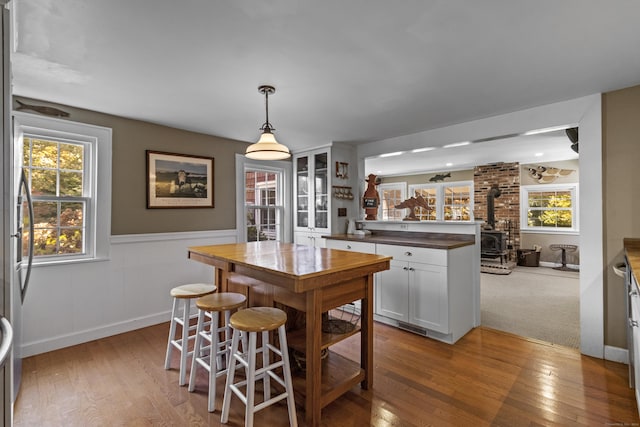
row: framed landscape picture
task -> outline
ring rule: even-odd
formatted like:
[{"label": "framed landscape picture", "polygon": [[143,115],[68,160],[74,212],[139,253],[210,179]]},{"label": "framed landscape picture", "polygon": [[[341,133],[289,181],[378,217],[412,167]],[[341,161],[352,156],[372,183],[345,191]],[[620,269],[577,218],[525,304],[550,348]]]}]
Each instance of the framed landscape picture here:
[{"label": "framed landscape picture", "polygon": [[162,152],[147,150],[147,208],[214,208],[213,186],[214,158]]}]

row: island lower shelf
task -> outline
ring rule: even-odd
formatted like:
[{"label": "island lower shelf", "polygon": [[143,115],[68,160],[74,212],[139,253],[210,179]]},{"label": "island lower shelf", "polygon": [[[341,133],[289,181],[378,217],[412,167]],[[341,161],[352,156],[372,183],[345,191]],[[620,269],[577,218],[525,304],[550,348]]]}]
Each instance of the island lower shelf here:
[{"label": "island lower shelf", "polygon": [[[321,407],[324,407],[349,390],[360,383],[365,379],[365,370],[360,368],[360,364],[349,359],[335,352],[329,350],[326,358],[322,359],[321,372]],[[306,397],[305,389],[305,371],[294,368],[292,377],[295,395],[298,402],[304,402]]]}]

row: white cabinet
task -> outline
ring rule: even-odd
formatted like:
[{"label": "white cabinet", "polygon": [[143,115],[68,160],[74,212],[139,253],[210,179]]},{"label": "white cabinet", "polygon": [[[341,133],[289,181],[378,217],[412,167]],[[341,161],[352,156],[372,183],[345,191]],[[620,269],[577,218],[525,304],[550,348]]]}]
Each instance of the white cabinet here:
[{"label": "white cabinet", "polygon": [[375,285],[375,319],[384,323],[405,328],[449,343],[454,343],[473,327],[473,245],[448,250],[381,244],[376,244],[376,253],[393,257],[390,269],[377,274]]},{"label": "white cabinet", "polygon": [[408,322],[409,316],[409,279],[406,262],[391,260],[390,265],[390,269],[381,272],[377,274],[374,290],[375,308],[375,313],[382,316],[404,322]]},{"label": "white cabinet", "polygon": [[324,247],[324,240],[320,236],[345,232],[348,218],[357,216],[357,200],[348,200],[335,198],[333,186],[348,187],[353,183],[355,179],[343,175],[342,170],[340,176],[337,176],[335,164],[346,165],[350,163],[355,164],[355,153],[352,147],[344,147],[337,144],[302,153],[298,153],[293,156],[294,178],[293,192],[294,196],[293,205],[294,209],[293,218],[294,243],[307,244]]},{"label": "white cabinet", "polygon": [[[635,394],[638,407],[640,409],[640,297],[638,285],[632,272],[629,271],[631,281],[630,284],[629,301],[630,317],[629,322],[631,337],[632,348],[629,352],[631,359],[630,364],[631,370],[629,374],[633,376],[633,386],[635,386]],[[626,269],[630,269],[628,265]]]},{"label": "white cabinet", "polygon": [[346,240],[342,240],[328,239],[326,243],[326,247],[332,249],[337,249],[363,253],[376,254],[376,244],[374,243],[363,242]]},{"label": "white cabinet", "polygon": [[325,247],[326,243],[325,239],[321,237],[324,233],[304,232],[300,231],[298,232],[294,232],[294,243],[304,245],[318,247]]},{"label": "white cabinet", "polygon": [[294,196],[295,213],[294,220],[294,231],[303,232],[309,232],[328,233],[330,229],[329,218],[329,213],[331,206],[329,187],[330,183],[328,166],[330,161],[329,150],[319,150],[296,156],[293,159],[295,171]]},{"label": "white cabinet", "polygon": [[436,249],[418,248],[379,244],[376,249],[378,254],[393,256],[390,269],[379,273],[377,286],[378,294],[376,301],[376,313],[380,315],[421,327],[448,334],[448,303],[447,282],[446,251]]}]

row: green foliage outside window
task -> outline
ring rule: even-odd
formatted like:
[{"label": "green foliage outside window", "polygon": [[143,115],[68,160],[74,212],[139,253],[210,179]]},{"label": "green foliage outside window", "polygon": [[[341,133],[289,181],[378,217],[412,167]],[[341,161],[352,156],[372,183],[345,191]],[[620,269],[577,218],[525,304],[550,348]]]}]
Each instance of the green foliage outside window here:
[{"label": "green foliage outside window", "polygon": [[528,203],[528,227],[534,227],[572,228],[573,224],[572,195],[570,191],[550,191],[548,192],[529,192]]},{"label": "green foliage outside window", "polygon": [[[46,256],[84,253],[84,222],[86,203],[83,198],[84,152],[84,145],[25,137],[23,148],[23,166],[28,177],[33,198],[34,218],[34,256]],[[24,223],[28,222],[26,207],[23,211],[25,216]]]}]

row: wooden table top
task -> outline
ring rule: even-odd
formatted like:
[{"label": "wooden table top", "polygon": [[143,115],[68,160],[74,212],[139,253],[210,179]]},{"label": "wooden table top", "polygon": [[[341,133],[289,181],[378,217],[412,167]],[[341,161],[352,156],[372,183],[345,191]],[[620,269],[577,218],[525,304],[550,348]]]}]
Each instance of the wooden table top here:
[{"label": "wooden table top", "polygon": [[[377,271],[388,269],[388,264],[391,258],[387,256],[314,247],[289,243],[270,241],[256,242],[189,247],[189,252],[203,257],[231,263],[237,265],[249,267],[253,270],[259,270],[291,280],[298,282],[314,282],[313,287],[317,287],[317,280],[325,276],[363,267],[380,266]],[[295,286],[297,292],[306,290],[305,285]]]}]

